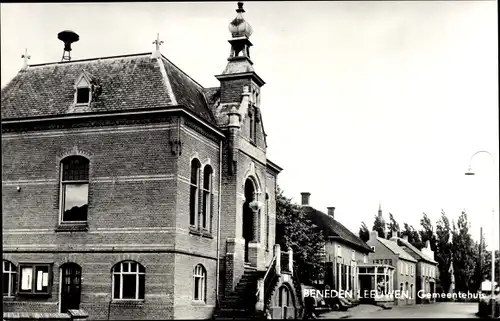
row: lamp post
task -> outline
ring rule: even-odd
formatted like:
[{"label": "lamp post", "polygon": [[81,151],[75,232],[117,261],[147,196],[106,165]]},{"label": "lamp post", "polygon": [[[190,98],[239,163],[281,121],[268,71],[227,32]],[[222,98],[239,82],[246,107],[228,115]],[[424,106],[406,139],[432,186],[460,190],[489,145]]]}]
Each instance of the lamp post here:
[{"label": "lamp post", "polygon": [[[495,254],[494,241],[491,251],[492,258],[491,269],[491,285],[492,301],[492,305],[491,318],[494,318],[495,310],[495,299],[493,298],[495,290]],[[487,154],[491,157],[493,168],[495,168],[495,161],[494,157],[490,152],[486,151],[476,151],[471,157],[469,161],[469,166],[468,171],[464,175],[476,175],[472,168],[471,164],[474,157],[479,154]],[[492,218],[493,222],[492,227],[492,239],[495,239],[495,215],[494,206],[492,209]],[[482,239],[482,234],[481,237]]]}]

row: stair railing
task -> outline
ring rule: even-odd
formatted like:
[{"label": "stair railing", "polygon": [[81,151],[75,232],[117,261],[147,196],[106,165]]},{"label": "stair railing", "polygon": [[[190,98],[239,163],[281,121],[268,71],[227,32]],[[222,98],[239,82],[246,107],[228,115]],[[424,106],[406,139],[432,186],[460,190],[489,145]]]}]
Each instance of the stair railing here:
[{"label": "stair railing", "polygon": [[265,285],[270,283],[271,280],[276,276],[281,275],[281,250],[279,244],[274,244],[274,253],[270,263],[263,278],[259,278],[257,285],[256,297],[257,301],[255,307],[257,311],[263,311],[265,303],[265,289],[266,291]]}]

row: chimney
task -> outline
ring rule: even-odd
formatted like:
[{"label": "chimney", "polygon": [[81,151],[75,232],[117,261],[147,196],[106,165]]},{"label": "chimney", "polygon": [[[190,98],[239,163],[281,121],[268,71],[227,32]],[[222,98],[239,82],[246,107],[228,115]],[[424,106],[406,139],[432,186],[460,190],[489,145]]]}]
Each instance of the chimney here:
[{"label": "chimney", "polygon": [[378,236],[378,232],[376,231],[370,231],[370,236],[369,240],[376,240]]},{"label": "chimney", "polygon": [[333,219],[334,217],[334,215],[335,207],[327,207],[327,212],[329,217],[330,215]]},{"label": "chimney", "polygon": [[402,239],[403,237],[403,241],[404,239],[407,243],[408,241],[408,235],[404,234],[406,235],[403,235]]},{"label": "chimney", "polygon": [[308,192],[303,192],[301,193],[302,199],[302,206],[310,206],[309,203],[310,195],[312,195]]}]

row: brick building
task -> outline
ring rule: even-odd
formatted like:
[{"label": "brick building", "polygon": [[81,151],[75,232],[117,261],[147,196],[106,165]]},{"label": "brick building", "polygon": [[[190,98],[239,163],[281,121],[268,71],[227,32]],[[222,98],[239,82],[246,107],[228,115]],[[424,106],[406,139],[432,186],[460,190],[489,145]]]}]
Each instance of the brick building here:
[{"label": "brick building", "polygon": [[266,137],[260,103],[260,92],[264,82],[253,69],[249,51],[252,28],[243,18],[243,3],[238,3],[237,16],[229,25],[231,52],[226,68],[218,77],[220,87],[204,88],[160,53],[158,40],[155,52],[26,66],[1,90],[2,118],[3,273],[4,318],[12,318],[12,312],[45,312],[56,318],[69,311],[86,311],[90,319],[160,319],[187,318],[206,319],[226,311],[237,310],[247,313],[268,311],[275,316],[294,316],[301,311],[301,300],[288,255],[275,246],[275,204],[276,181],[281,168],[266,158]]},{"label": "brick building", "polygon": [[324,284],[337,291],[346,299],[352,302],[358,302],[358,296],[359,287],[358,276],[358,267],[360,264],[367,263],[368,255],[371,251],[370,247],[356,235],[339,222],[335,217],[335,207],[327,207],[327,214],[313,208],[309,204],[310,193],[302,193],[302,209],[312,223],[322,230],[325,236],[325,271]]},{"label": "brick building", "polygon": [[431,296],[426,296],[426,294],[431,294],[436,292],[436,286],[438,278],[438,264],[434,259],[434,252],[431,250],[429,241],[425,242],[426,246],[420,250],[410,243],[407,234],[401,238],[396,238],[397,243],[401,247],[417,261],[416,270],[416,287],[417,295],[420,291],[421,294],[416,297],[418,303],[433,303],[437,300]]},{"label": "brick building", "polygon": [[[393,294],[393,298],[389,298],[395,305],[414,304],[416,301],[416,267],[417,261],[401,247],[397,244],[397,238],[392,238],[389,240],[379,237],[376,231],[371,231],[369,240],[366,243],[371,247],[373,251],[368,257],[369,263],[377,264],[388,267],[389,276],[385,272],[383,283],[385,293]],[[381,282],[376,277],[377,285]]]}]

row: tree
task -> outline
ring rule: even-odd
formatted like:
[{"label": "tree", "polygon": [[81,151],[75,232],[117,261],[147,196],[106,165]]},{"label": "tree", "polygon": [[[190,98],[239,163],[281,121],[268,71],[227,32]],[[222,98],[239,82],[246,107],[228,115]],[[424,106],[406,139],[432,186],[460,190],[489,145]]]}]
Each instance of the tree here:
[{"label": "tree", "polygon": [[406,223],[404,223],[404,229],[401,234],[403,236],[408,236],[408,241],[412,244],[420,243],[421,241],[419,234],[415,229],[414,227]]},{"label": "tree", "polygon": [[423,212],[423,216],[420,221],[422,229],[420,230],[421,242],[425,244],[428,240],[430,243],[431,250],[436,251],[436,238],[434,234],[434,229],[431,221],[425,212],[424,214]]},{"label": "tree", "polygon": [[457,291],[465,292],[470,289],[472,290],[475,286],[475,282],[472,282],[475,274],[475,270],[477,266],[477,253],[475,250],[475,245],[469,231],[470,225],[468,221],[466,212],[463,210],[456,223],[452,222],[452,251],[454,267],[455,281],[455,290]]},{"label": "tree", "polygon": [[398,236],[400,231],[400,227],[398,223],[394,218],[393,214],[391,213],[389,213],[390,221],[389,220],[389,225],[388,238],[390,238],[394,236]]},{"label": "tree", "polygon": [[278,194],[276,198],[276,237],[277,243],[281,245],[284,251],[291,247],[294,254],[294,258],[299,274],[299,278],[302,283],[310,284],[322,277],[323,267],[323,260],[322,253],[325,245],[323,232],[317,229],[305,215],[300,206],[292,202],[291,199],[285,197],[282,190],[278,189]]},{"label": "tree", "polygon": [[358,233],[360,238],[365,242],[367,242],[368,241],[370,236],[370,232],[368,228],[364,222],[361,222],[361,226]]},{"label": "tree", "polygon": [[380,215],[376,215],[374,220],[374,224],[372,230],[377,232],[379,237],[384,238],[385,238],[385,222],[382,216]]},{"label": "tree", "polygon": [[436,244],[435,259],[438,263],[438,267],[440,274],[440,281],[442,289],[447,292],[450,286],[451,281],[451,277],[449,272],[449,268],[451,261],[452,256],[451,239],[451,232],[450,223],[448,219],[444,210],[441,210],[441,215],[440,219],[436,222]]}]

